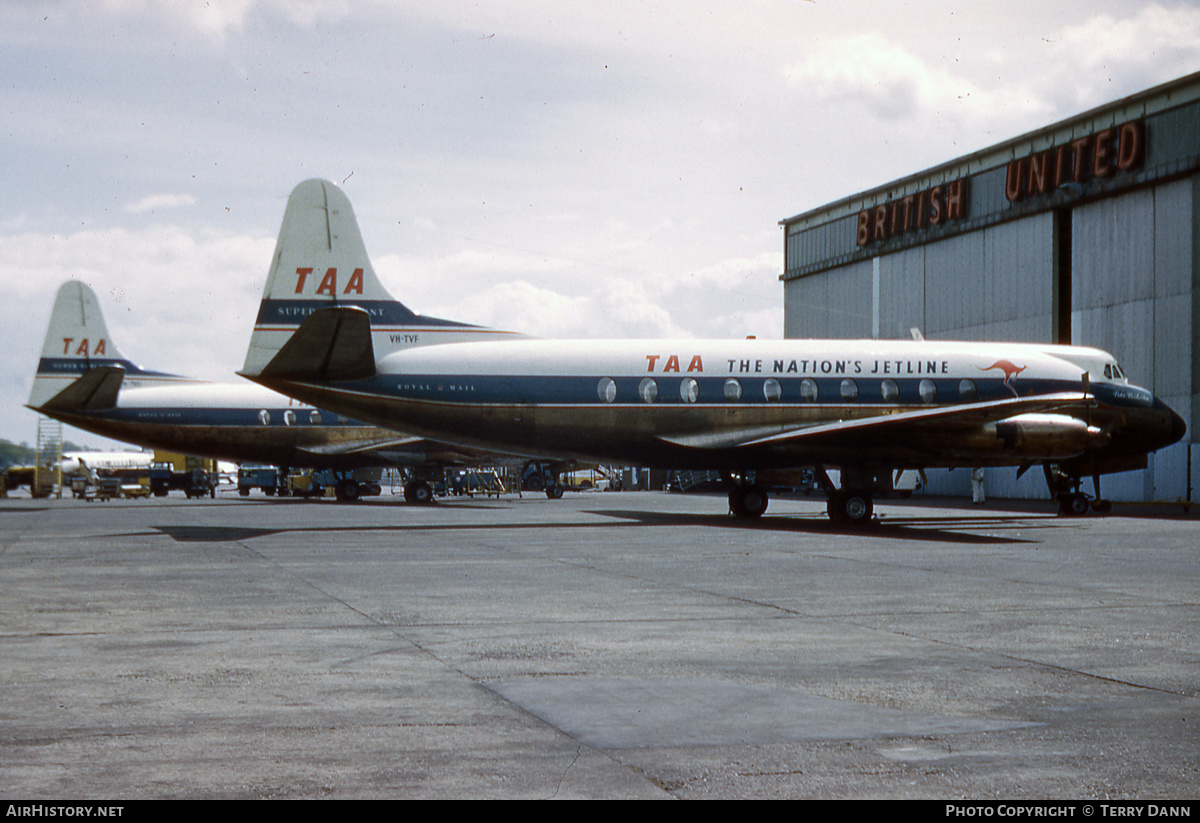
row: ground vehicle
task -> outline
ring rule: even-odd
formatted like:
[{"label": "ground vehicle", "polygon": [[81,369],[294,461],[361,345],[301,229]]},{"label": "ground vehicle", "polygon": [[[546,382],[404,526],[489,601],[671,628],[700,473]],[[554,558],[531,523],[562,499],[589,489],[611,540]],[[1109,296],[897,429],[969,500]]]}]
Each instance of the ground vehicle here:
[{"label": "ground vehicle", "polygon": [[238,493],[242,496],[249,496],[251,490],[257,488],[262,490],[267,496],[274,496],[279,486],[279,472],[275,467],[269,466],[246,465],[239,468],[237,482]]},{"label": "ground vehicle", "polygon": [[188,499],[215,495],[217,481],[215,461],[178,454],[155,452],[154,460],[149,471],[149,482],[150,492],[157,497],[166,496],[171,490],[183,490]]}]

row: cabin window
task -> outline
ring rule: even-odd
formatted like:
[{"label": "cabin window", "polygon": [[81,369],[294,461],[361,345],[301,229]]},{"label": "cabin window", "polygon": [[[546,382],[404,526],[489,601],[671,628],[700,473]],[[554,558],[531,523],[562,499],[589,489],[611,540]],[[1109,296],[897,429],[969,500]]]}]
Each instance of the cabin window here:
[{"label": "cabin window", "polygon": [[685,403],[695,403],[698,398],[698,382],[693,378],[688,377],[682,380],[679,387],[680,397]]},{"label": "cabin window", "polygon": [[978,397],[976,384],[972,380],[964,379],[960,381],[958,389],[960,398],[963,402],[975,402]]},{"label": "cabin window", "polygon": [[770,402],[775,402],[781,399],[782,395],[782,389],[779,381],[773,378],[768,378],[763,385],[763,390],[765,399]]},{"label": "cabin window", "polygon": [[894,402],[898,399],[899,393],[898,386],[896,382],[890,379],[886,379],[881,382],[881,394],[884,402]]},{"label": "cabin window", "polygon": [[742,387],[739,381],[733,378],[728,378],[724,384],[724,396],[727,401],[734,402],[740,400],[742,393]]},{"label": "cabin window", "polygon": [[818,388],[815,381],[809,378],[806,378],[801,381],[800,390],[801,401],[811,403],[816,401],[818,397]]},{"label": "cabin window", "polygon": [[931,379],[922,379],[919,384],[919,393],[922,403],[929,404],[933,403],[937,395],[936,385]]},{"label": "cabin window", "polygon": [[290,426],[294,425],[296,421],[296,417],[295,412],[289,409],[285,411],[283,418],[285,426]]},{"label": "cabin window", "polygon": [[841,381],[840,388],[841,397],[847,401],[852,401],[857,399],[859,391],[856,382],[852,379],[846,378]]},{"label": "cabin window", "polygon": [[271,417],[270,412],[264,409],[259,411],[258,416],[259,421],[261,425],[265,426],[270,425],[271,421]]},{"label": "cabin window", "polygon": [[597,389],[598,396],[601,401],[607,403],[612,403],[616,399],[617,393],[617,388],[614,380],[608,377],[600,378]]},{"label": "cabin window", "polygon": [[646,377],[639,384],[638,392],[641,399],[646,403],[652,403],[656,401],[658,390],[657,383],[651,378]]},{"label": "cabin window", "polygon": [[320,425],[322,421],[321,413],[317,410],[310,411],[309,417],[310,423],[314,425]]}]

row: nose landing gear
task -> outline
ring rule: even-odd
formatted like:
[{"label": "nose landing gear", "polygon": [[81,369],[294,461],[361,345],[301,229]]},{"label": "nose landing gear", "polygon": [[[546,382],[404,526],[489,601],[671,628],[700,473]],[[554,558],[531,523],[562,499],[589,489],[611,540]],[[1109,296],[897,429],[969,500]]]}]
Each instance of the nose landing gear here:
[{"label": "nose landing gear", "polygon": [[1079,517],[1087,515],[1090,509],[1099,514],[1108,514],[1112,507],[1111,501],[1102,498],[1100,492],[1100,476],[1098,472],[1093,474],[1093,487],[1095,495],[1090,497],[1081,491],[1082,481],[1079,472],[1069,472],[1062,467],[1045,464],[1044,470],[1048,487],[1051,493],[1059,501],[1059,514],[1063,516]]}]

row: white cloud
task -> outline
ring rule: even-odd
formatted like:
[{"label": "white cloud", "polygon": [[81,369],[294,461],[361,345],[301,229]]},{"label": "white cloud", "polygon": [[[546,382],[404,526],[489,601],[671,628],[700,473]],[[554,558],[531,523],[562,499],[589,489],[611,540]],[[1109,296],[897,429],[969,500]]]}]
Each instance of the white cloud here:
[{"label": "white cloud", "polygon": [[228,36],[244,33],[255,10],[278,15],[296,25],[310,27],[321,21],[340,19],[349,13],[349,2],[342,0],[104,0],[104,8],[122,15],[142,15],[159,18],[182,27],[183,31],[221,42]]},{"label": "white cloud", "polygon": [[1200,8],[1187,4],[1169,7],[1157,4],[1137,5],[1129,16],[1117,17],[1107,13],[1095,15],[1083,23],[1066,27],[1050,44],[1060,56],[1059,65],[1074,67],[1074,71],[1061,77],[1060,96],[1063,105],[1088,107],[1113,97],[1114,84],[1121,94],[1164,82],[1200,68]]},{"label": "white cloud", "polygon": [[133,214],[153,213],[160,210],[171,209],[195,205],[196,201],[195,197],[185,194],[159,194],[145,197],[138,201],[125,205],[124,210]]},{"label": "white cloud", "polygon": [[[928,34],[910,29],[876,29],[819,37],[805,44],[804,58],[788,62],[782,70],[791,86],[806,97],[831,106],[858,105],[876,119],[915,132],[921,123],[927,130],[948,118],[961,135],[977,132],[1002,137],[1042,125],[1200,68],[1200,7],[1151,5],[1134,5],[1118,14],[1096,11],[1083,15],[1048,16],[1046,21],[1012,12],[1013,20],[993,26],[983,25],[991,11],[983,8],[979,27],[954,29],[941,25],[933,14]],[[931,38],[934,31],[959,35],[951,47]]]}]

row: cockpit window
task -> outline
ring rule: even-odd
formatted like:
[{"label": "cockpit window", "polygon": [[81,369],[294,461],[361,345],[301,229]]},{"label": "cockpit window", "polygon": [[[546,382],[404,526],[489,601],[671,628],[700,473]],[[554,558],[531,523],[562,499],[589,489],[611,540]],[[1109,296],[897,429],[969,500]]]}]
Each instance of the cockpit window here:
[{"label": "cockpit window", "polygon": [[1104,375],[1106,379],[1120,380],[1125,379],[1125,375],[1120,366],[1116,363],[1110,363],[1105,365],[1104,371]]}]

